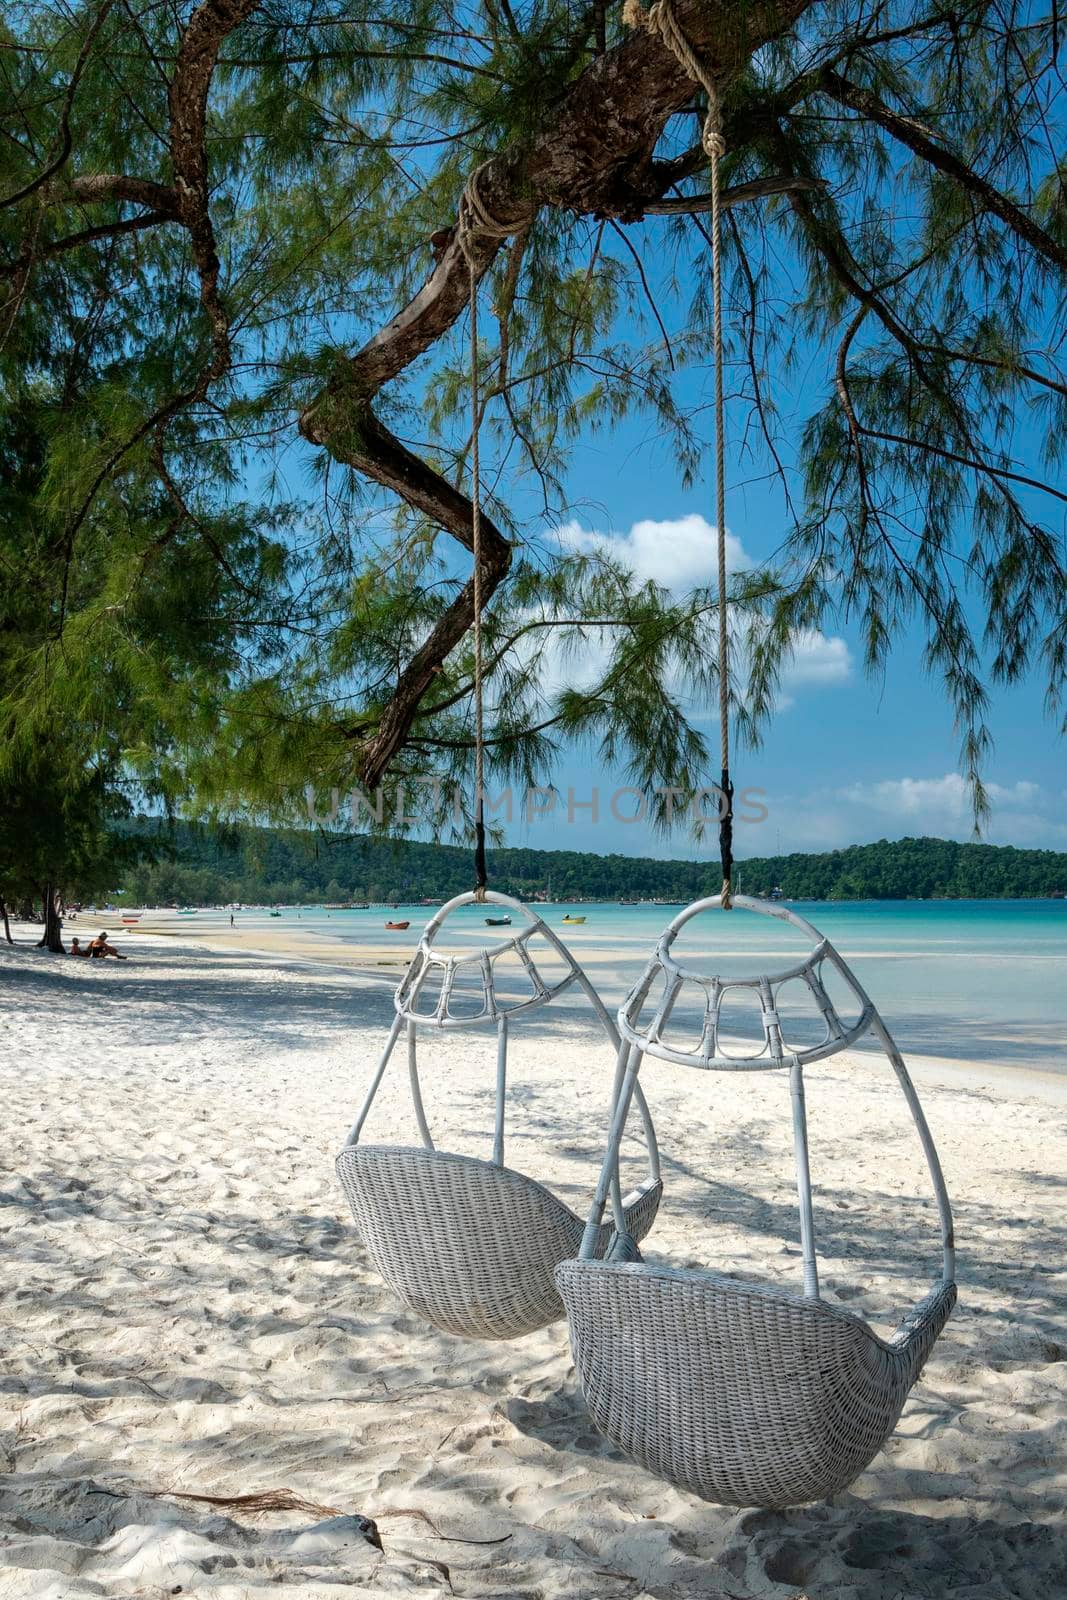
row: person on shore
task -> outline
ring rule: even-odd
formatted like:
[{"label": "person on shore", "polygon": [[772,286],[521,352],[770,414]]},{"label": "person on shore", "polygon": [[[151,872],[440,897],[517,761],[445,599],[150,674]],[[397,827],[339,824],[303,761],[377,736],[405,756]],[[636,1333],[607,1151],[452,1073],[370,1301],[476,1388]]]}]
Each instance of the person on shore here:
[{"label": "person on shore", "polygon": [[125,960],[129,958],[108,942],[106,931],[102,931],[96,938],[90,941],[87,953],[94,958],[104,958],[112,956],[120,960]]},{"label": "person on shore", "polygon": [[76,935],[72,940],[69,955],[88,958],[90,954],[89,948],[83,948],[80,944],[79,939]]}]

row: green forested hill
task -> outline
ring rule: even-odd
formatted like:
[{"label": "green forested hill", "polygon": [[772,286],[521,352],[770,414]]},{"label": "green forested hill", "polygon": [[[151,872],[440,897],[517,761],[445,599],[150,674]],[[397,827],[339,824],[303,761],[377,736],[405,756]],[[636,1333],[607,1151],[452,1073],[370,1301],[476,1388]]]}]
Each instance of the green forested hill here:
[{"label": "green forested hill", "polygon": [[[471,855],[465,848],[412,842],[392,842],[360,836],[244,827],[219,834],[181,824],[163,831],[154,820],[140,819],[133,827],[138,834],[158,835],[157,861],[130,868],[123,885],[125,899],[137,903],[315,902],[324,901],[409,901],[458,893],[471,885]],[[790,898],[834,899],[1028,897],[1067,892],[1067,853],[920,838],[878,842],[833,852],[750,859],[740,863],[741,887],[758,894],[777,886]],[[551,889],[553,899],[688,899],[718,891],[717,861],[671,861],[510,847],[490,852],[490,873],[494,888],[526,896]]]}]

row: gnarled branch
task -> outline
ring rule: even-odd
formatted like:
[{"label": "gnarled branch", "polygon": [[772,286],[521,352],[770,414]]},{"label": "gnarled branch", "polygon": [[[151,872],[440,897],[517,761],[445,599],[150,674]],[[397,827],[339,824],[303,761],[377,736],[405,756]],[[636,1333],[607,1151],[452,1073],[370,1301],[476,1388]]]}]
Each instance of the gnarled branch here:
[{"label": "gnarled branch", "polygon": [[183,35],[169,94],[171,152],[180,219],[188,230],[200,286],[200,299],[212,327],[214,357],[205,377],[205,385],[222,376],[230,366],[230,325],[218,289],[221,268],[209,209],[209,184],[206,149],[207,100],[211,81],[224,39],[257,8],[258,0],[204,0],[191,17]]},{"label": "gnarled branch", "polygon": [[[669,118],[690,103],[695,87],[660,40],[642,32],[595,59],[554,106],[550,118],[527,140],[509,147],[480,166],[478,180],[480,203],[502,225],[520,231],[542,205],[584,215],[616,215],[633,205],[635,193],[650,199],[647,176],[658,140]],[[467,306],[470,282],[468,259],[454,229],[444,235],[433,273],[409,304],[362,348],[305,411],[299,424],[304,437],[378,483],[385,484],[469,547],[470,503],[439,473],[409,454],[378,420],[371,408],[375,394],[449,331]],[[677,20],[726,86],[758,49],[783,33],[811,6],[813,0],[756,0],[742,11],[725,0],[676,0]],[[378,782],[404,741],[435,672],[473,621],[473,585],[467,584],[404,672],[360,761],[365,784]],[[487,603],[508,570],[510,550],[496,529],[484,523],[482,594]],[[503,241],[480,233],[469,248],[476,281],[490,269]],[[457,503],[462,506],[462,535],[457,526]]]}]

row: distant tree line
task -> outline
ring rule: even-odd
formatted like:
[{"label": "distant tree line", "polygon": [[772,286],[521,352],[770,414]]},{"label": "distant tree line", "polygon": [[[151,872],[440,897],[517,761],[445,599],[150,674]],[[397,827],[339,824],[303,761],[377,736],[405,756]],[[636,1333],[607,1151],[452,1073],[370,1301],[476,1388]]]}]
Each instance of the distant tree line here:
[{"label": "distant tree line", "polygon": [[[128,826],[146,857],[129,866],[121,878],[124,900],[139,904],[261,902],[292,904],[350,901],[384,903],[448,897],[472,886],[470,852],[460,847],[341,834],[246,827],[217,832],[180,824],[170,829],[143,817]],[[738,866],[742,890],[760,895],[778,889],[788,898],[840,900],[872,899],[1042,897],[1067,892],[1067,853],[921,838],[908,838],[822,853],[750,858]],[[691,899],[718,891],[717,862],[678,861],[504,847],[490,853],[491,882],[501,891],[528,898],[550,892],[554,899]]]}]

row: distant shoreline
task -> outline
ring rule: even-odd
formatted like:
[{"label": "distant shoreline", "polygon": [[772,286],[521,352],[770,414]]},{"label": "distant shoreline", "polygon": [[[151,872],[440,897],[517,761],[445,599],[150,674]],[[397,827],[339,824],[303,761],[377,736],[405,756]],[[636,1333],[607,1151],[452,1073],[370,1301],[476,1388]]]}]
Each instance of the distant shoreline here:
[{"label": "distant shoreline", "polygon": [[[245,912],[268,914],[273,911],[323,911],[340,914],[356,911],[388,912],[397,910],[433,911],[448,902],[444,898],[431,900],[402,900],[370,903],[364,906],[328,906],[320,901],[286,902],[205,902],[183,913],[175,904],[88,906],[74,913],[77,917],[118,915],[135,912],[142,914],[193,915],[202,912],[216,913]],[[1067,893],[1054,891],[1042,894],[1020,895],[1002,895],[856,896],[852,897],[788,896],[775,897],[752,894],[751,898],[784,905],[1012,904],[1067,903]],[[572,905],[611,906],[626,909],[683,909],[692,902],[680,900],[624,900],[574,895],[552,900],[531,899],[525,902],[533,911],[539,908],[564,909]],[[72,913],[67,913],[64,920],[70,920]]]},{"label": "distant shoreline", "polygon": [[[153,858],[132,866],[109,887],[131,905],[359,905],[411,907],[427,901],[442,902],[472,886],[471,856],[467,847],[351,834],[243,827],[221,834],[181,823],[166,831],[142,818],[130,831]],[[924,837],[850,846],[836,851],[752,856],[735,863],[734,891],[766,895],[775,890],[793,902],[916,900],[1042,899],[1067,895],[1067,853]],[[683,904],[718,893],[722,877],[714,859],[683,860],[503,846],[489,850],[489,881],[494,888],[529,902],[638,903]]]}]

